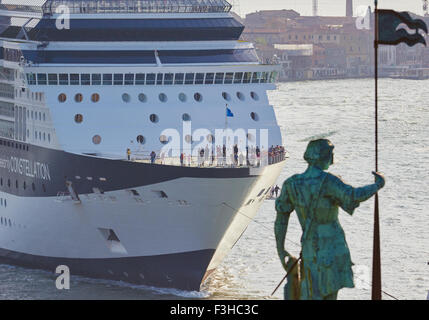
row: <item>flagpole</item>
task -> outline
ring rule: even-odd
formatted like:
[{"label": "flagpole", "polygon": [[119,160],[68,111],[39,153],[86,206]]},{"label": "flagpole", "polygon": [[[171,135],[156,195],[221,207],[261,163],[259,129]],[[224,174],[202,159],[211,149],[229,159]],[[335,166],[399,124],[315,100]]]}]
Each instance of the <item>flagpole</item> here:
[{"label": "flagpole", "polygon": [[[373,255],[372,282],[372,300],[381,300],[382,298],[381,294],[382,290],[381,277],[381,265],[380,242],[379,208],[378,192],[375,196],[374,213]],[[378,51],[379,31],[378,0],[375,0],[375,24],[374,28],[375,32],[374,42],[375,60],[375,71],[374,69],[375,77],[375,169],[378,173]]]}]

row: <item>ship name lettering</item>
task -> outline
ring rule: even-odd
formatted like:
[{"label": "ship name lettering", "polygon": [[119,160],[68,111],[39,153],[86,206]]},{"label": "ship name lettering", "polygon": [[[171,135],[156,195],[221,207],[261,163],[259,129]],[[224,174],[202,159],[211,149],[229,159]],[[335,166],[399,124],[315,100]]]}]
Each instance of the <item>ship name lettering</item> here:
[{"label": "ship name lettering", "polygon": [[30,160],[16,157],[11,157],[7,164],[7,169],[8,167],[9,172],[18,173],[18,174],[33,178],[50,181],[51,179],[50,172],[48,164]]}]

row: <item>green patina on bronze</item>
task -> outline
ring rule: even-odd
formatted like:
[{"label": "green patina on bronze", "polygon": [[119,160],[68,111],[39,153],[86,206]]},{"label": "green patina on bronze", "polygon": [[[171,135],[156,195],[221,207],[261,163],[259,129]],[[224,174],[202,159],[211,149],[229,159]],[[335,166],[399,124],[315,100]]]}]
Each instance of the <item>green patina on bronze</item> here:
[{"label": "green patina on bronze", "polygon": [[[311,299],[315,300],[330,299],[336,299],[339,289],[354,287],[351,256],[345,237],[344,232],[338,220],[339,207],[351,215],[361,202],[368,200],[379,190],[385,186],[384,176],[375,172],[375,183],[361,188],[355,188],[346,184],[338,177],[325,171],[333,162],[333,145],[328,139],[320,139],[310,142],[305,153],[304,158],[309,165],[305,173],[294,175],[285,181],[280,195],[275,204],[277,215],[275,223],[275,232],[278,254],[285,270],[289,272],[287,283],[284,289],[284,295],[286,300],[299,299]],[[301,239],[302,250],[300,263],[295,263],[297,259],[293,257],[285,250],[284,245],[290,215],[295,209],[303,232]],[[287,256],[289,261],[284,261]]]}]

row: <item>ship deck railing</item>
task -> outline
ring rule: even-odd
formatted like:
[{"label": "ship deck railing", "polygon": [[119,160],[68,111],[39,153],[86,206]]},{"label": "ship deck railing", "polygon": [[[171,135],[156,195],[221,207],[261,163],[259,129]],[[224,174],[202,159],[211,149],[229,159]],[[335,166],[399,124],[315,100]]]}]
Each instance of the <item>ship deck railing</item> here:
[{"label": "ship deck railing", "polygon": [[157,155],[152,163],[150,156],[140,155],[137,153],[132,153],[129,160],[127,159],[123,159],[126,161],[151,164],[189,167],[212,168],[256,168],[263,167],[281,162],[285,160],[289,157],[287,151],[275,154],[268,154],[268,152],[262,152],[260,157],[250,156],[247,159],[245,155],[238,156],[237,160],[235,160],[233,155],[225,157],[221,156],[216,156],[209,155],[208,157],[202,156],[185,156],[181,162],[180,157],[164,157]]}]

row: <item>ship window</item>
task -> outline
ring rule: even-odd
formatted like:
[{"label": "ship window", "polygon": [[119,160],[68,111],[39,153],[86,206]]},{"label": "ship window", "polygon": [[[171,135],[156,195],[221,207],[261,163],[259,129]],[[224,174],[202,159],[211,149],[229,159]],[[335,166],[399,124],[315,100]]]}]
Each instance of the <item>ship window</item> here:
[{"label": "ship window", "polygon": [[57,74],[48,74],[48,84],[51,85],[58,85],[58,78]]},{"label": "ship window", "polygon": [[152,123],[157,123],[159,120],[158,116],[155,114],[151,114],[149,118]]},{"label": "ship window", "polygon": [[48,142],[51,142],[51,137],[49,133],[48,134]]},{"label": "ship window", "polygon": [[230,101],[231,100],[231,96],[226,92],[222,92],[222,96],[226,101]]},{"label": "ship window", "polygon": [[196,76],[195,80],[195,84],[203,84],[204,82],[204,73],[197,73]]},{"label": "ship window", "polygon": [[[63,103],[64,102],[66,101],[66,95],[63,93],[61,93],[58,97],[59,102]],[[31,118],[33,118],[33,110],[31,113]]]},{"label": "ship window", "polygon": [[124,93],[123,95],[122,93],[122,100],[127,103],[130,102],[130,98],[131,99],[129,94],[128,93]]},{"label": "ship window", "polygon": [[182,115],[182,120],[185,121],[190,121],[191,120],[191,116],[189,114],[185,113]]},{"label": "ship window", "polygon": [[35,185],[36,184],[32,183],[32,190],[35,191]]},{"label": "ship window", "polygon": [[257,93],[252,91],[250,94],[252,99],[256,101],[260,100],[259,99],[259,95],[258,97]]},{"label": "ship window", "polygon": [[136,139],[138,143],[143,144],[145,143],[145,139],[144,136],[140,135],[136,137]]},{"label": "ship window", "polygon": [[244,101],[245,99],[245,97],[243,93],[241,92],[237,92],[236,94],[238,99],[241,99],[239,100]]},{"label": "ship window", "polygon": [[114,85],[123,85],[123,74],[114,74]]},{"label": "ship window", "polygon": [[145,74],[143,73],[138,73],[137,75],[136,73],[135,84],[138,85],[144,85],[145,83]]},{"label": "ship window", "polygon": [[173,80],[174,74],[172,73],[167,73],[166,75],[165,73],[164,80],[164,85],[171,85],[173,84]]},{"label": "ship window", "polygon": [[101,74],[92,74],[91,77],[92,83],[91,81],[92,85],[101,85]]},{"label": "ship window", "polygon": [[232,84],[233,80],[233,75],[235,74],[231,73],[226,73],[224,83],[227,84]]},{"label": "ship window", "polygon": [[269,72],[263,72],[262,75],[261,81],[259,82],[263,83],[267,83],[269,75]]},{"label": "ship window", "polygon": [[205,80],[205,84],[213,84],[214,80],[214,73],[207,73],[206,76]]},{"label": "ship window", "polygon": [[157,76],[153,73],[149,73],[151,74],[147,74],[146,79],[146,85],[154,85],[155,83],[155,76]]},{"label": "ship window", "polygon": [[83,121],[83,116],[80,114],[76,114],[74,119],[76,123],[82,123]]},{"label": "ship window", "polygon": [[216,73],[215,80],[215,84],[223,84],[224,77],[224,73]]},{"label": "ship window", "polygon": [[159,99],[161,102],[165,102],[167,101],[167,97],[166,94],[162,93],[159,94]]},{"label": "ship window", "polygon": [[139,101],[144,102],[148,101],[147,100],[147,96],[145,94],[141,93],[138,95],[138,97]]},{"label": "ship window", "polygon": [[134,74],[125,74],[125,78],[124,83],[126,85],[134,85]]},{"label": "ship window", "polygon": [[91,100],[91,101],[95,103],[99,101],[100,98],[99,94],[95,93],[93,95],[92,93]]},{"label": "ship window", "polygon": [[156,84],[158,85],[162,85],[163,81],[163,75],[162,73],[158,73],[156,76]]},{"label": "ship window", "polygon": [[62,85],[69,85],[69,78],[68,74],[59,74],[59,84]]},{"label": "ship window", "polygon": [[27,81],[29,85],[35,85],[36,83],[36,79],[34,74],[30,73],[28,73],[27,76]]},{"label": "ship window", "polygon": [[253,75],[252,79],[252,83],[259,83],[260,73],[258,72],[254,72]]},{"label": "ship window", "polygon": [[168,137],[165,135],[161,135],[159,139],[162,144],[167,144],[169,141]]},{"label": "ship window", "polygon": [[252,113],[251,111],[250,116],[252,119],[252,120],[257,121],[259,120],[259,117],[257,113],[253,112]]},{"label": "ship window", "polygon": [[82,102],[83,98],[83,95],[79,93],[75,95],[75,101],[79,103]]},{"label": "ship window", "polygon": [[92,139],[93,144],[97,145],[101,143],[101,137],[99,135],[95,135]]},{"label": "ship window", "polygon": [[186,94],[182,93],[180,93],[179,96],[178,95],[180,101],[185,102],[186,102],[187,99]]},{"label": "ship window", "polygon": [[202,101],[202,95],[199,93],[195,93],[194,96],[195,101],[200,102]]},{"label": "ship window", "polygon": [[243,74],[242,72],[237,72],[239,73],[235,73],[234,79],[234,83],[238,84],[242,82]]},{"label": "ship window", "polygon": [[112,74],[103,74],[103,85],[112,85]]},{"label": "ship window", "polygon": [[70,85],[77,85],[81,84],[79,82],[79,74],[70,74]]},{"label": "ship window", "polygon": [[90,78],[90,74],[81,74],[81,84],[84,85],[90,85],[91,83]]},{"label": "ship window", "polygon": [[246,83],[250,83],[252,74],[251,72],[245,72],[244,75],[243,79],[243,83],[248,84]]},{"label": "ship window", "polygon": [[177,85],[183,85],[184,81],[184,73],[176,73],[175,76],[175,82],[173,82]]},{"label": "ship window", "polygon": [[38,85],[46,85],[47,83],[47,81],[46,74],[42,74],[40,73],[38,74],[37,75],[37,81]]},{"label": "ship window", "polygon": [[185,76],[185,84],[190,85],[194,84],[194,80],[195,74],[193,73],[187,73]]}]

